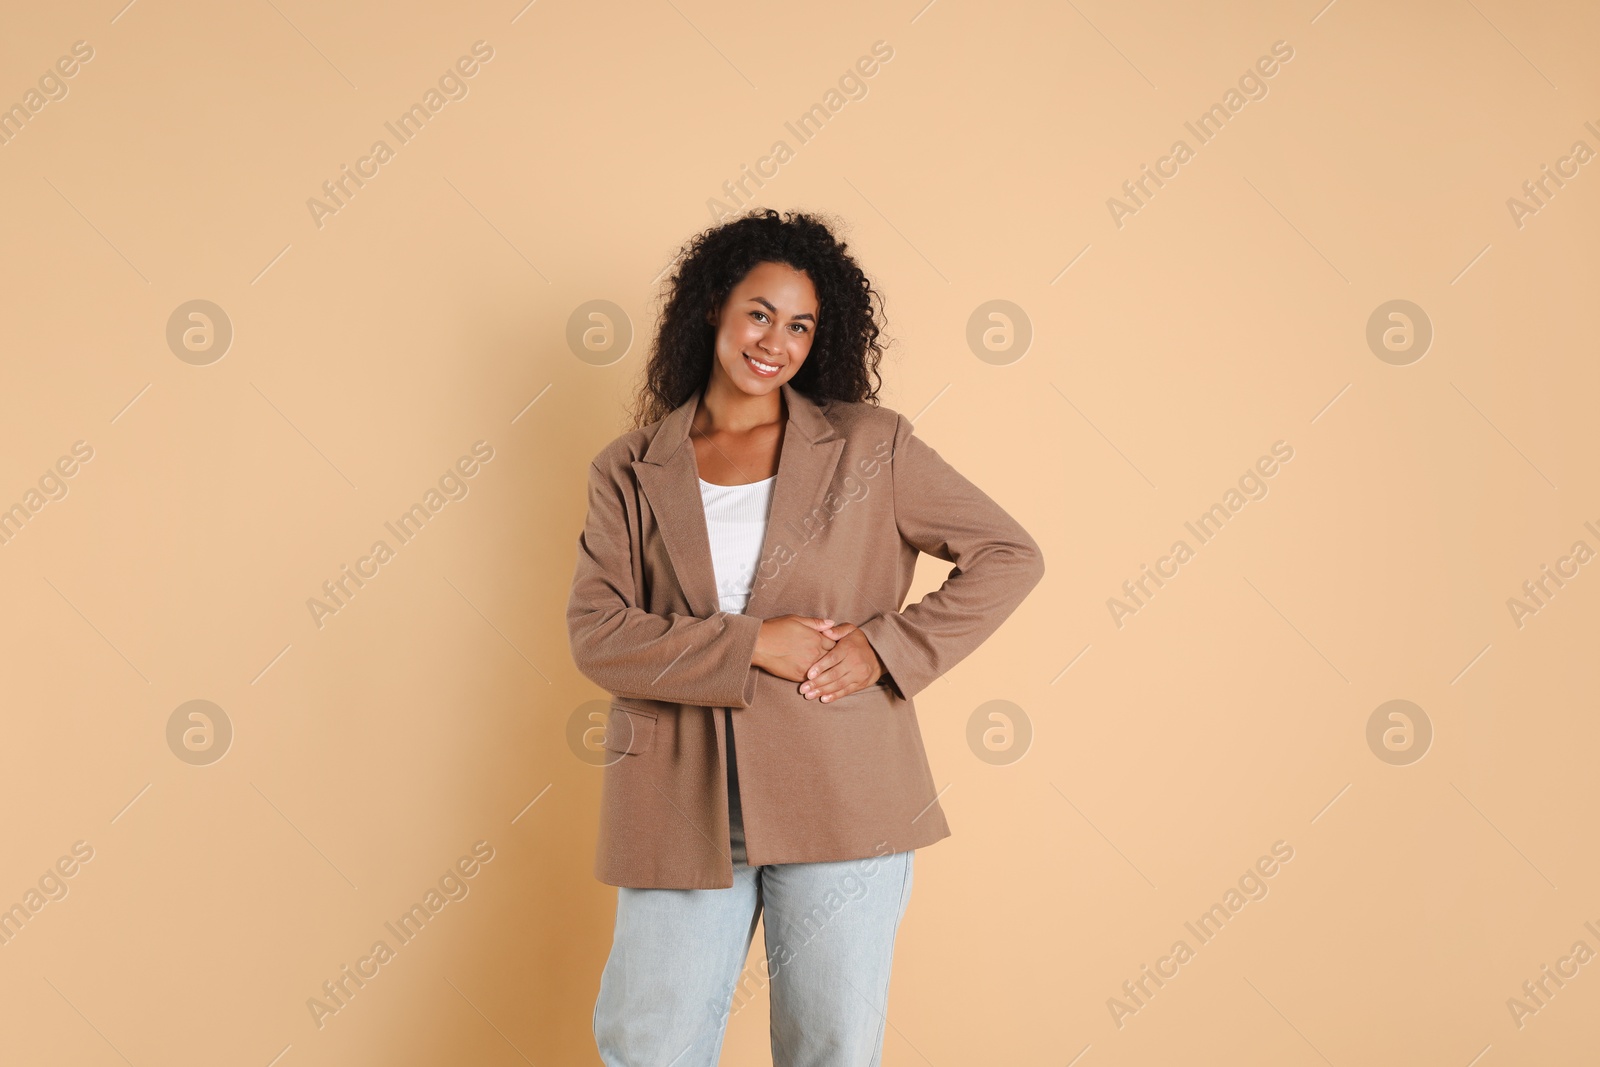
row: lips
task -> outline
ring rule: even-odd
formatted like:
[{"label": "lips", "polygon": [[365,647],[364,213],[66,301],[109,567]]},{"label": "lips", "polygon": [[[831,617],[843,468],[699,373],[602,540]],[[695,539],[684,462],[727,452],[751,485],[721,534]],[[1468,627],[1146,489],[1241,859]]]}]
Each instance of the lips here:
[{"label": "lips", "polygon": [[759,377],[766,378],[776,377],[782,369],[780,365],[765,364],[746,354],[744,358],[753,373]]}]

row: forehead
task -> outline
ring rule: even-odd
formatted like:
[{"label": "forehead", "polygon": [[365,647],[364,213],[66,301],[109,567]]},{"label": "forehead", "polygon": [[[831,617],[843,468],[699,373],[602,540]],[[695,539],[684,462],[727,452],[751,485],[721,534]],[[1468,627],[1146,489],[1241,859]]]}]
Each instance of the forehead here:
[{"label": "forehead", "polygon": [[781,310],[799,312],[816,312],[817,299],[814,285],[806,274],[785,264],[764,262],[755,266],[729,294],[734,299],[750,301],[761,300]]}]

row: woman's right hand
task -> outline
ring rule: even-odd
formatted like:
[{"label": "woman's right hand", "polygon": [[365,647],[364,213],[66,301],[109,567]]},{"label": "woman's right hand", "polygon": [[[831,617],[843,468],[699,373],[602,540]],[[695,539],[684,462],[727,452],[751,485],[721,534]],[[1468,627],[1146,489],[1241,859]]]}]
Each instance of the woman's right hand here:
[{"label": "woman's right hand", "polygon": [[779,677],[796,682],[802,681],[810,667],[822,655],[833,648],[836,642],[820,633],[834,625],[836,621],[790,614],[763,620],[751,664]]}]

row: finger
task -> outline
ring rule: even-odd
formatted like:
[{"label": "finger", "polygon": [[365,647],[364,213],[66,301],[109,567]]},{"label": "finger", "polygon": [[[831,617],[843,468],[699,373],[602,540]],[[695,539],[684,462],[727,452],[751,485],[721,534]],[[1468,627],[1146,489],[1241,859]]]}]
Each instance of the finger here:
[{"label": "finger", "polygon": [[830,650],[813,662],[806,672],[806,681],[815,682],[819,675],[832,668],[841,661],[842,655]]},{"label": "finger", "polygon": [[802,622],[815,629],[821,630],[825,630],[834,626],[835,620],[829,619],[806,617],[797,617]]},{"label": "finger", "polygon": [[850,679],[860,673],[849,664],[842,662],[821,673],[813,680],[809,682],[811,696],[818,697],[845,695],[855,685]]},{"label": "finger", "polygon": [[818,699],[822,692],[822,687],[827,681],[837,677],[836,672],[838,668],[835,664],[819,662],[808,669],[807,678],[801,681],[799,691],[804,698],[810,700]]},{"label": "finger", "polygon": [[863,688],[864,684],[858,680],[848,681],[841,677],[835,679],[831,684],[819,693],[819,700],[823,702],[829,702],[840,697],[851,694]]}]

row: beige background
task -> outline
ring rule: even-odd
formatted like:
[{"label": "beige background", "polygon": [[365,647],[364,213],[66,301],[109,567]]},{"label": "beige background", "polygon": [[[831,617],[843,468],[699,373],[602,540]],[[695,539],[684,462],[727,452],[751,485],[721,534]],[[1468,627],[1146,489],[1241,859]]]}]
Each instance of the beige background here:
[{"label": "beige background", "polygon": [[[1520,227],[1506,203],[1581,141],[1600,151],[1595,7],[1575,2],[1008,5],[446,4],[180,3],[13,5],[0,38],[0,103],[19,102],[81,40],[94,54],[1,150],[0,506],[20,505],[78,440],[94,453],[0,550],[5,724],[0,905],[19,903],[80,840],[94,853],[0,950],[8,1064],[595,1064],[590,1017],[616,894],[590,877],[600,776],[567,743],[598,691],[571,666],[563,616],[589,458],[617,432],[655,320],[657,283],[681,241],[716,219],[710,201],[784,139],[793,150],[755,202],[831,212],[889,302],[885,403],[1038,536],[1049,573],[997,636],[917,700],[954,837],[922,851],[897,952],[883,1063],[1553,1065],[1592,1055],[1600,963],[1589,962],[1519,1027],[1506,1003],[1581,942],[1600,953],[1595,707],[1599,568],[1591,562],[1519,626],[1506,602],[1581,541],[1599,550],[1594,299],[1600,163],[1589,162]],[[319,1029],[306,1005],[479,840],[494,850],[468,887]],[[320,629],[306,605],[479,440],[494,459]],[[1417,304],[1435,333],[1422,358],[1394,366],[1367,345],[1368,318],[1393,299]],[[234,733],[220,761],[191,766],[167,743],[168,719],[197,698],[220,706]],[[1294,454],[1208,545],[1184,530],[1279,440]],[[1366,740],[1375,708],[1412,700],[1433,731],[1423,758],[1390,764]],[[494,53],[409,144],[384,130],[478,41]],[[1208,945],[1185,930],[1280,840],[1294,853]],[[1209,144],[1185,130],[1281,40],[1294,53]],[[168,318],[197,298],[221,307],[234,339],[186,363],[167,344]],[[992,764],[968,743],[969,721],[992,700],[1013,702],[1034,735]],[[1106,602],[1183,537],[1195,555],[1119,629]],[[1106,202],[1182,137],[1195,155],[1119,228]],[[394,156],[320,228],[306,203],[382,137]],[[1014,303],[1032,343],[978,358],[968,322],[990,300]],[[1119,1027],[1107,1003],[1182,938],[1195,955]],[[622,308],[627,349],[574,350],[568,325],[598,299]],[[731,1020],[722,1063],[767,1062],[765,994]],[[878,40],[894,51],[848,98],[827,95]],[[804,145],[784,124],[830,101],[837,113]],[[925,558],[917,596],[948,569]]]}]

